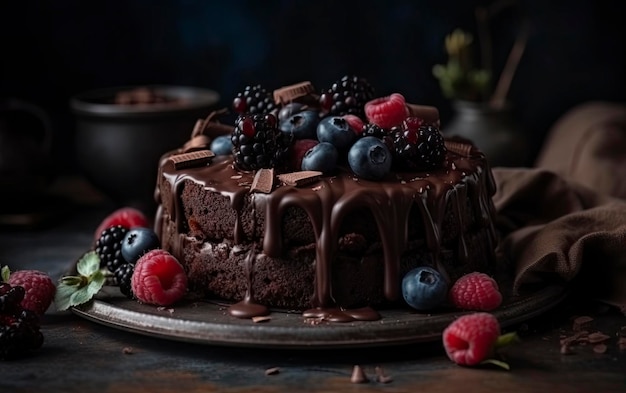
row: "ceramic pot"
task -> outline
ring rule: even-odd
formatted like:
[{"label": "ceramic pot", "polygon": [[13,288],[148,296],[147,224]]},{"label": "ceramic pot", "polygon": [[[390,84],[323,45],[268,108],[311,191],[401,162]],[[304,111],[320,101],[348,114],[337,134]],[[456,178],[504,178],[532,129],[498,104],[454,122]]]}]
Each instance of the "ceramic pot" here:
[{"label": "ceramic pot", "polygon": [[135,105],[116,105],[113,100],[117,93],[129,91],[136,87],[120,87],[96,90],[80,94],[72,98],[70,104],[76,119],[76,149],[77,159],[85,176],[94,186],[112,199],[117,205],[137,207],[149,215],[154,213],[156,206],[154,195],[159,159],[166,152],[180,147],[190,138],[195,122],[207,116],[219,100],[219,95],[211,90],[191,87],[169,86],[144,86],[159,95],[176,102]]},{"label": "ceramic pot", "polygon": [[36,198],[43,193],[54,175],[51,164],[51,154],[52,136],[51,121],[47,113],[40,107],[32,103],[14,98],[0,100],[0,189],[4,200],[9,199],[19,200]]},{"label": "ceramic pot", "polygon": [[449,124],[441,126],[445,136],[461,136],[474,142],[485,154],[492,167],[498,166],[511,167],[527,166],[529,159],[529,141],[520,128],[511,118],[510,107],[506,106],[501,109],[494,109],[485,104],[466,101],[453,101],[454,114]]}]

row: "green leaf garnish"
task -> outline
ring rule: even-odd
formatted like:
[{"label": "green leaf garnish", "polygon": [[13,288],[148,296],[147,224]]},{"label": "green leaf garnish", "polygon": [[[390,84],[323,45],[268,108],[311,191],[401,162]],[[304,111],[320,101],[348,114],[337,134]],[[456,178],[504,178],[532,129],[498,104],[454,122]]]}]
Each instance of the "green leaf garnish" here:
[{"label": "green leaf garnish", "polygon": [[511,332],[499,336],[494,345],[495,350],[502,348],[515,344],[520,342],[520,339],[516,332]]},{"label": "green leaf garnish", "polygon": [[510,366],[505,362],[500,360],[494,359],[485,359],[487,360],[483,360],[480,364],[484,365],[487,364],[491,364],[500,367],[505,370],[509,371],[510,370]]},{"label": "green leaf garnish", "polygon": [[5,265],[0,269],[0,273],[1,281],[7,282],[9,281],[10,271],[9,267]]},{"label": "green leaf garnish", "polygon": [[65,276],[60,279],[55,296],[55,303],[57,310],[61,311],[66,310],[71,307],[86,303],[92,299],[100,290],[106,281],[106,276],[100,268],[100,260],[95,251],[90,251],[83,256],[77,264],[77,268],[78,276]]}]

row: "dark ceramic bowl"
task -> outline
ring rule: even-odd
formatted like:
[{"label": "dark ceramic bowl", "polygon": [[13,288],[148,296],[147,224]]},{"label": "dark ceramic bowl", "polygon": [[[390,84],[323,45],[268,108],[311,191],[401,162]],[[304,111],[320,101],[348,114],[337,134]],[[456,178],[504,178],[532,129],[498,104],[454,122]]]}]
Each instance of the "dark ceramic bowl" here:
[{"label": "dark ceramic bowl", "polygon": [[78,163],[87,179],[119,206],[133,206],[152,216],[156,207],[154,199],[158,163],[161,156],[166,152],[182,146],[190,137],[196,121],[206,117],[219,101],[219,96],[215,91],[192,87],[170,86],[145,86],[159,96],[167,98],[170,102],[135,105],[118,105],[113,99],[121,93],[131,91],[137,87],[118,87],[91,91],[76,95],[69,101],[76,120],[76,151]]}]

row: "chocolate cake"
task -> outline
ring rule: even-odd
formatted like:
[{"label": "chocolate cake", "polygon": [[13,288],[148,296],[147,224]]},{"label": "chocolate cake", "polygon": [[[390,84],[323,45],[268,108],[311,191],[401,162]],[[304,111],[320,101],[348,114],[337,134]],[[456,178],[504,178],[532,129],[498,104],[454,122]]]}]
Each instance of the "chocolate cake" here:
[{"label": "chocolate cake", "polygon": [[[417,266],[432,266],[451,282],[463,274],[473,271],[489,271],[494,267],[497,238],[493,223],[495,210],[491,198],[495,192],[495,185],[486,157],[470,141],[446,138],[441,164],[426,170],[392,170],[375,179],[357,175],[351,166],[341,158],[331,173],[294,168],[278,163],[259,168],[243,169],[235,154],[215,155],[208,148],[208,143],[219,133],[236,133],[246,115],[241,113],[236,127],[214,122],[214,116],[199,122],[189,143],[161,159],[155,195],[158,205],[155,228],[163,247],[177,257],[187,272],[190,289],[201,296],[231,302],[230,313],[241,318],[264,314],[271,308],[301,311],[307,316],[323,315],[333,320],[377,319],[377,308],[404,306],[401,289],[402,277]],[[276,98],[277,111],[285,100]],[[407,116],[411,116],[411,107],[407,105]],[[321,111],[320,117],[333,115]]]}]

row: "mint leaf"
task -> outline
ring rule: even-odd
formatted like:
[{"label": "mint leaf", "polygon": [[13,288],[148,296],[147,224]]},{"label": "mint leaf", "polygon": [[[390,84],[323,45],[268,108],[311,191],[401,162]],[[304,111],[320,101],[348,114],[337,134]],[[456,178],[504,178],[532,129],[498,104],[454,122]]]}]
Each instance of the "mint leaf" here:
[{"label": "mint leaf", "polygon": [[499,367],[503,369],[508,371],[510,370],[510,366],[505,362],[500,360],[494,359],[485,359],[487,360],[483,360],[480,364],[491,364]]},{"label": "mint leaf", "polygon": [[61,311],[66,310],[71,307],[86,303],[92,299],[100,290],[106,282],[106,276],[100,268],[100,260],[98,256],[94,251],[90,251],[83,256],[77,264],[77,270],[80,276],[65,276],[60,279],[55,296],[55,303],[57,310]]},{"label": "mint leaf", "polygon": [[77,264],[77,270],[80,275],[89,277],[100,269],[100,259],[95,251],[90,251],[81,258]]},{"label": "mint leaf", "polygon": [[0,276],[2,281],[7,282],[9,281],[10,271],[9,267],[5,265],[5,266],[2,267],[0,271]]}]

